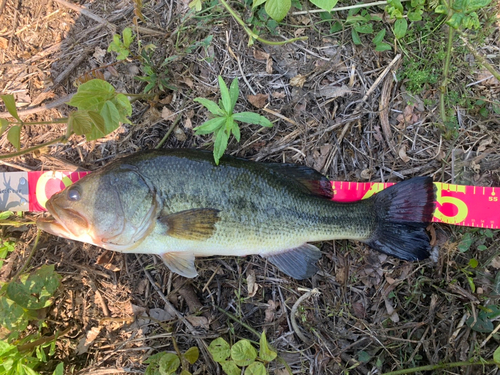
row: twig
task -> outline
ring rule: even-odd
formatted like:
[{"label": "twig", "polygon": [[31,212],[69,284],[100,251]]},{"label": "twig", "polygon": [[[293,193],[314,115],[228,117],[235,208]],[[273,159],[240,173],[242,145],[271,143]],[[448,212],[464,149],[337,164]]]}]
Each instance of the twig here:
[{"label": "twig", "polygon": [[459,33],[460,37],[466,46],[469,50],[480,63],[482,65],[498,80],[500,81],[500,72],[495,69],[493,65],[492,65],[478,52],[476,50],[470,43],[466,38],[466,34],[459,30],[457,32]]},{"label": "twig", "polygon": [[66,141],[68,137],[65,135],[48,142],[26,149],[18,151],[19,152],[9,153],[11,154],[0,155],[0,159],[6,159],[16,157],[39,149],[59,142]]},{"label": "twig", "polygon": [[407,369],[397,370],[381,374],[384,375],[398,375],[415,373],[425,371],[429,371],[441,369],[447,369],[457,367],[465,367],[479,365],[479,366],[492,365],[498,364],[494,361],[478,361],[474,362],[462,361],[463,362],[442,363],[417,367]]},{"label": "twig", "polygon": [[315,289],[310,290],[299,298],[294,304],[292,307],[290,315],[291,323],[294,330],[298,337],[306,344],[310,342],[311,340],[309,339],[303,334],[296,321],[296,315],[299,305],[305,300],[312,296],[316,296],[320,294],[319,290],[317,288],[313,288]]},{"label": "twig", "polygon": [[21,268],[15,275],[12,279],[13,280],[17,279],[26,269],[28,266],[36,251],[41,234],[41,230],[37,230],[37,234],[32,248],[28,256],[28,257]]},{"label": "twig", "polygon": [[160,149],[166,141],[172,132],[176,127],[181,118],[181,114],[178,114],[177,118],[174,121],[167,132],[155,148],[156,149]]},{"label": "twig", "polygon": [[106,20],[86,9],[82,7],[75,4],[70,3],[64,0],[53,0],[56,2],[63,6],[64,6],[71,9],[100,23],[106,26],[114,33],[116,33],[116,26],[112,24]]},{"label": "twig", "polygon": [[[65,96],[54,101],[43,105],[31,108],[28,108],[24,110],[18,111],[18,115],[20,116],[24,116],[33,114],[47,110],[52,109],[66,103],[67,102],[71,100],[71,99],[74,95],[74,93]],[[0,112],[0,118],[7,118],[12,116],[7,112]]]}]

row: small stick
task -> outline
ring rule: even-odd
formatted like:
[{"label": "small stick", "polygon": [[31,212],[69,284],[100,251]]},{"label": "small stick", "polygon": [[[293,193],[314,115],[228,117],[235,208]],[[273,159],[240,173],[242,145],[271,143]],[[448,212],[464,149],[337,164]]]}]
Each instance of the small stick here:
[{"label": "small stick", "polygon": [[64,0],[56,0],[54,1],[58,3],[61,5],[71,9],[96,21],[102,24],[107,26],[113,33],[116,33],[116,26],[112,24],[106,20],[86,9],[82,7],[75,4],[70,3]]},{"label": "small stick", "polygon": [[303,334],[296,321],[296,315],[299,305],[305,300],[312,296],[316,296],[320,294],[319,290],[317,288],[313,288],[315,289],[310,290],[299,298],[294,304],[292,307],[290,315],[292,327],[297,335],[304,343],[308,344],[311,340],[309,339]]}]

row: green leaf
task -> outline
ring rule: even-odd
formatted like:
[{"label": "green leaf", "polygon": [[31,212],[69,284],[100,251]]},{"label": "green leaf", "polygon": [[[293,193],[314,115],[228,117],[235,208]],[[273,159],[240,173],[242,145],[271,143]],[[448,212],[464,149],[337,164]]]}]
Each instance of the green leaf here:
[{"label": "green leaf", "polygon": [[291,0],[267,0],[265,4],[265,9],[268,15],[273,19],[278,22],[282,21],[287,14],[290,9],[291,5]]},{"label": "green leaf", "polygon": [[460,12],[461,13],[454,13],[452,16],[446,23],[453,28],[458,29],[460,26],[465,16],[465,14]]},{"label": "green leaf", "polygon": [[103,129],[98,129],[106,135],[110,133],[119,127],[120,123],[120,115],[115,105],[110,101],[106,101],[102,109],[99,114],[101,115],[104,120],[105,125]]},{"label": "green leaf", "polygon": [[212,119],[208,120],[201,125],[195,128],[195,134],[198,135],[202,135],[209,134],[214,132],[218,129],[223,126],[226,120],[226,117],[217,117]]},{"label": "green leaf", "polygon": [[200,0],[193,0],[188,4],[189,8],[193,9],[194,8],[196,12],[198,12],[202,10],[202,1]]},{"label": "green leaf", "polygon": [[399,39],[403,38],[406,34],[408,26],[407,21],[406,19],[402,18],[398,19],[397,19],[394,24],[394,33],[396,38]]},{"label": "green leaf", "polygon": [[358,33],[367,34],[373,34],[374,30],[373,29],[373,25],[370,23],[366,23],[368,24],[363,24],[354,26],[354,28]]},{"label": "green leaf", "polygon": [[228,140],[229,137],[224,128],[220,128],[217,132],[216,135],[213,154],[214,154],[214,159],[217,165],[219,164],[219,161],[222,156],[227,148]]},{"label": "green leaf", "polygon": [[19,117],[17,111],[14,95],[8,94],[6,95],[0,95],[4,103],[7,110],[11,115],[13,117],[19,121],[22,122]]},{"label": "green leaf", "polygon": [[99,112],[106,101],[112,99],[115,95],[115,91],[114,87],[104,80],[96,79],[87,82],[79,86],[77,92],[67,104],[81,109]]},{"label": "green leaf", "polygon": [[79,135],[83,135],[92,131],[93,123],[92,119],[89,115],[89,111],[82,110],[78,110],[70,113],[68,120],[68,126],[75,134]]},{"label": "green leaf", "polygon": [[237,142],[240,142],[240,137],[241,137],[240,133],[240,129],[237,123],[235,121],[232,127],[231,131]]},{"label": "green leaf", "polygon": [[446,6],[442,5],[438,5],[435,9],[435,13],[442,14],[447,14],[448,12],[448,8],[447,10]]},{"label": "green leaf", "polygon": [[234,78],[232,82],[229,90],[229,94],[231,101],[231,113],[233,111],[237,101],[239,94],[238,79],[236,78]]},{"label": "green leaf", "polygon": [[324,10],[328,12],[330,12],[333,8],[337,4],[338,0],[310,0],[310,2],[319,8]]},{"label": "green leaf", "polygon": [[363,363],[367,363],[369,362],[371,358],[370,354],[369,354],[365,351],[360,351],[357,356],[358,357],[358,361]]},{"label": "green leaf", "polygon": [[64,363],[62,362],[57,365],[55,371],[54,369],[53,375],[64,375]]},{"label": "green leaf", "polygon": [[259,351],[259,358],[266,362],[270,362],[274,360],[277,356],[277,352],[276,352],[269,347],[266,336],[265,332],[264,331],[261,335],[259,345],[260,346]]},{"label": "green leaf", "polygon": [[458,250],[463,253],[469,250],[473,242],[473,239],[470,233],[465,233],[462,239],[458,245]]},{"label": "green leaf", "polygon": [[253,0],[252,9],[254,9],[260,5],[266,2],[266,0]]},{"label": "green leaf", "polygon": [[126,48],[129,48],[134,39],[134,37],[132,34],[132,29],[128,27],[124,29],[122,33],[123,37],[123,43]]},{"label": "green leaf", "polygon": [[36,271],[28,275],[22,275],[19,279],[19,281],[10,282],[7,288],[7,297],[24,308],[32,310],[44,308],[50,305],[52,296],[59,286],[61,277],[54,270],[54,265],[45,265]]},{"label": "green leaf", "polygon": [[494,351],[493,358],[494,362],[498,365],[500,365],[500,346]]},{"label": "green leaf", "polygon": [[21,147],[20,142],[20,137],[21,127],[19,126],[12,126],[9,130],[7,134],[7,138],[10,143],[19,151]]},{"label": "green leaf", "polygon": [[5,132],[9,124],[9,121],[3,118],[0,118],[0,136]]},{"label": "green leaf", "polygon": [[230,349],[230,345],[223,338],[219,337],[210,343],[208,350],[212,356],[215,362],[221,362],[226,360],[231,354]]},{"label": "green leaf", "polygon": [[88,141],[90,141],[98,139],[105,136],[105,134],[98,129],[104,129],[105,127],[105,123],[103,118],[99,113],[92,111],[88,111],[88,114],[92,121],[92,128],[90,132],[85,134],[86,137]]},{"label": "green leaf", "polygon": [[25,330],[28,324],[28,317],[21,306],[10,299],[0,295],[0,325],[4,327],[10,331],[16,330],[20,332]]},{"label": "green leaf", "polygon": [[193,364],[198,360],[199,356],[199,351],[198,347],[190,347],[184,354],[184,358],[191,364]]},{"label": "green leaf", "polygon": [[254,362],[248,366],[245,370],[244,375],[267,375],[268,373],[265,366],[260,362]]},{"label": "green leaf", "polygon": [[361,45],[362,43],[358,33],[357,32],[353,27],[351,30],[351,34],[353,42],[356,45]]},{"label": "green leaf", "polygon": [[229,91],[222,77],[219,74],[218,78],[221,94],[221,99],[223,108],[226,112],[227,114],[231,114],[232,112],[231,102],[232,102],[231,98],[229,94]]},{"label": "green leaf", "polygon": [[375,48],[376,51],[381,52],[389,50],[393,49],[392,48],[392,46],[386,43],[379,43],[381,44],[377,44]]},{"label": "green leaf", "polygon": [[241,369],[236,365],[234,361],[221,361],[223,362],[219,362],[224,372],[228,375],[241,375]]},{"label": "green leaf", "polygon": [[158,363],[159,367],[159,370],[160,374],[170,375],[175,373],[176,372],[180,365],[180,360],[176,354],[170,353],[163,353]]},{"label": "green leaf", "polygon": [[468,264],[470,265],[468,266],[474,269],[477,268],[478,264],[478,260],[474,258],[472,258],[473,259],[470,259]]},{"label": "green leaf", "polygon": [[380,44],[383,40],[384,38],[386,33],[386,29],[381,29],[376,35],[372,41],[376,45]]},{"label": "green leaf", "polygon": [[466,11],[467,13],[478,10],[487,6],[491,3],[491,0],[467,0],[466,3]]},{"label": "green leaf", "polygon": [[2,211],[4,212],[0,212],[0,220],[6,220],[11,216],[15,214],[11,211]]},{"label": "green leaf", "polygon": [[231,132],[235,123],[235,122],[232,116],[228,116],[226,119],[225,124],[225,129],[227,133],[227,134],[231,134]]},{"label": "green leaf", "polygon": [[224,116],[225,112],[214,102],[210,100],[203,98],[199,97],[194,99],[194,101],[199,103],[203,105],[206,108],[213,114],[219,116]]},{"label": "green leaf", "polygon": [[231,348],[231,357],[235,363],[239,366],[247,366],[254,362],[257,356],[257,351],[252,345],[249,340],[243,339],[234,344]]},{"label": "green leaf", "polygon": [[272,127],[273,125],[267,118],[256,113],[252,112],[239,112],[241,113],[237,113],[233,114],[233,119],[236,121],[240,121],[245,123],[254,124],[260,125],[264,127]]},{"label": "green leaf", "polygon": [[131,121],[126,118],[127,116],[131,116],[132,112],[132,107],[129,98],[125,95],[120,93],[116,95],[114,99],[112,101],[115,105],[119,112],[121,117],[120,121],[123,123],[131,123],[129,122]]}]

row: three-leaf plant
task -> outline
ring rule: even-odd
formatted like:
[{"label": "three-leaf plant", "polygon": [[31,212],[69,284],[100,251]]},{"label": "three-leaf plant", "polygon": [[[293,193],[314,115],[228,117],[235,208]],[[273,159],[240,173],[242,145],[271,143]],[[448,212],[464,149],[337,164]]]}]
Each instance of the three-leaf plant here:
[{"label": "three-leaf plant", "polygon": [[199,97],[193,100],[198,102],[208,109],[215,117],[206,121],[201,125],[195,128],[195,135],[214,134],[214,149],[213,154],[217,166],[227,147],[231,133],[239,143],[240,139],[240,130],[237,121],[252,124],[257,124],[266,127],[272,127],[272,123],[265,117],[253,112],[247,112],[233,113],[234,108],[239,95],[238,79],[235,78],[228,89],[222,77],[218,75],[218,79],[221,93],[221,99],[218,104],[208,99]]}]

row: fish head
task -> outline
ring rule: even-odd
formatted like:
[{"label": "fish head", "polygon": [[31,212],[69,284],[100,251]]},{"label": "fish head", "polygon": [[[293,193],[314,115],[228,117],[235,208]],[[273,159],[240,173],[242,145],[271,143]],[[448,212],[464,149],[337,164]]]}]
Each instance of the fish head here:
[{"label": "fish head", "polygon": [[132,251],[153,229],[156,223],[156,218],[160,209],[159,202],[155,189],[148,180],[132,168],[120,166],[114,169],[91,173],[53,196],[46,202],[46,207],[51,217],[38,219],[37,226],[41,229],[54,235],[96,245],[106,249],[125,252]]}]

